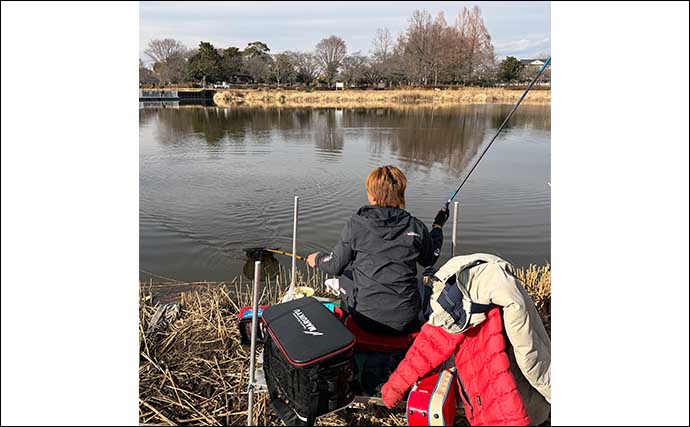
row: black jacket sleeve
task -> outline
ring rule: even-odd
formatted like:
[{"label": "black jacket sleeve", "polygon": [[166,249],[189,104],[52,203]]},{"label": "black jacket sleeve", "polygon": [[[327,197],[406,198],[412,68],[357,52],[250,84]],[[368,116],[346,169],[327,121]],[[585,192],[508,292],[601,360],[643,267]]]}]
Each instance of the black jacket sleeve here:
[{"label": "black jacket sleeve", "polygon": [[434,265],[440,255],[443,242],[443,235],[442,228],[438,227],[433,227],[430,233],[425,225],[423,226],[422,249],[420,254],[417,260],[420,265],[427,267]]},{"label": "black jacket sleeve", "polygon": [[332,250],[330,253],[319,253],[316,258],[316,266],[327,273],[336,276],[341,275],[346,266],[351,262],[354,257],[354,253],[351,247],[351,238],[352,240],[350,220],[348,221],[343,229],[340,240]]}]

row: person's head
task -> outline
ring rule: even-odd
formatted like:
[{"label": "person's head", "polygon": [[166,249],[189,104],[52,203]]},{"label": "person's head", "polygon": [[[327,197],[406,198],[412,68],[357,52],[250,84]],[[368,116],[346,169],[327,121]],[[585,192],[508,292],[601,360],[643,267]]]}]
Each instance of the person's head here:
[{"label": "person's head", "polygon": [[379,167],[370,172],[366,180],[366,188],[369,201],[370,204],[385,207],[405,208],[405,192],[407,185],[407,179],[404,173],[397,167],[388,165]]}]

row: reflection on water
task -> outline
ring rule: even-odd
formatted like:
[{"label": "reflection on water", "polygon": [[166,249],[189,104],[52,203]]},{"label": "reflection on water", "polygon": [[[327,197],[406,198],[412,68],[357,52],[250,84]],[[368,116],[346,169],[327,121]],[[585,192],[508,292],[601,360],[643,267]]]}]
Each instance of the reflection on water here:
[{"label": "reflection on water", "polygon": [[260,277],[273,277],[279,274],[279,262],[271,253],[263,252],[259,256],[247,257],[243,267],[243,276],[251,281],[254,277],[255,267],[255,261],[261,261],[262,272]]},{"label": "reflection on water", "polygon": [[152,108],[156,109],[161,108],[179,108],[179,101],[139,101],[139,109],[143,109]]},{"label": "reflection on water", "polygon": [[[442,109],[420,108],[409,109],[402,113],[398,110],[388,109],[337,109],[307,110],[195,108],[140,111],[140,124],[144,125],[155,117],[160,123],[159,130],[163,132],[158,138],[160,144],[190,143],[189,134],[201,134],[207,144],[214,146],[222,142],[243,146],[248,142],[261,143],[264,139],[254,137],[273,132],[288,132],[301,140],[309,140],[321,151],[336,155],[342,154],[346,132],[351,129],[362,129],[362,133],[371,140],[371,152],[376,153],[389,148],[405,159],[414,159],[416,163],[440,162],[450,169],[461,172],[467,159],[476,154],[476,147],[485,141],[486,130],[495,131],[512,107],[484,105]],[[522,106],[519,114],[513,116],[508,128],[541,129],[550,131],[550,110],[544,107]]]},{"label": "reflection on water", "polygon": [[[300,195],[299,254],[333,246],[345,221],[366,199],[363,186],[366,175],[375,165],[396,164],[404,170],[410,181],[407,197],[408,211],[428,223],[503,120],[512,106],[479,105],[453,108],[367,109],[266,109],[182,108],[140,109],[140,267],[183,280],[226,280],[244,272],[242,246],[290,246],[293,195]],[[461,192],[460,252],[493,252],[520,264],[541,263],[550,258],[550,196],[547,184],[550,178],[550,108],[522,105]]]}]

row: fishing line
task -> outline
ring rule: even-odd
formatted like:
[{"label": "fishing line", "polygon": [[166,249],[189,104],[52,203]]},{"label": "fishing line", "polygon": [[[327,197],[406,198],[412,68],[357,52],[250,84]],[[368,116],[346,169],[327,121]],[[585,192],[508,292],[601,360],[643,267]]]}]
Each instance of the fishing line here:
[{"label": "fishing line", "polygon": [[450,204],[456,196],[469,177],[486,153],[498,136],[510,118],[517,109],[530,90],[548,66],[550,63],[551,57],[549,57],[532,80],[516,104],[500,126],[496,133],[460,184],[447,201],[446,206]]}]

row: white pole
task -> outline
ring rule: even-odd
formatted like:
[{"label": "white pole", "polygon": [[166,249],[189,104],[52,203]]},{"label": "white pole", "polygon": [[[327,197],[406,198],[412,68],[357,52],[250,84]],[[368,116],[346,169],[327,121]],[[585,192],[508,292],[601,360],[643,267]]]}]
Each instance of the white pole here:
[{"label": "white pole", "polygon": [[296,283],[296,256],[297,234],[298,216],[299,200],[299,196],[295,196],[294,199],[293,232],[292,258],[291,282],[288,295],[293,296]]},{"label": "white pole", "polygon": [[457,247],[457,230],[458,216],[459,202],[455,201],[454,203],[453,216],[452,239],[452,247],[451,256],[454,257],[458,254]]},{"label": "white pole", "polygon": [[258,313],[259,289],[261,282],[261,262],[256,260],[254,275],[253,298],[252,325],[251,330],[250,359],[249,387],[248,392],[248,409],[247,426],[253,426],[253,407],[254,399],[255,377],[255,358],[256,340],[258,324]]}]

